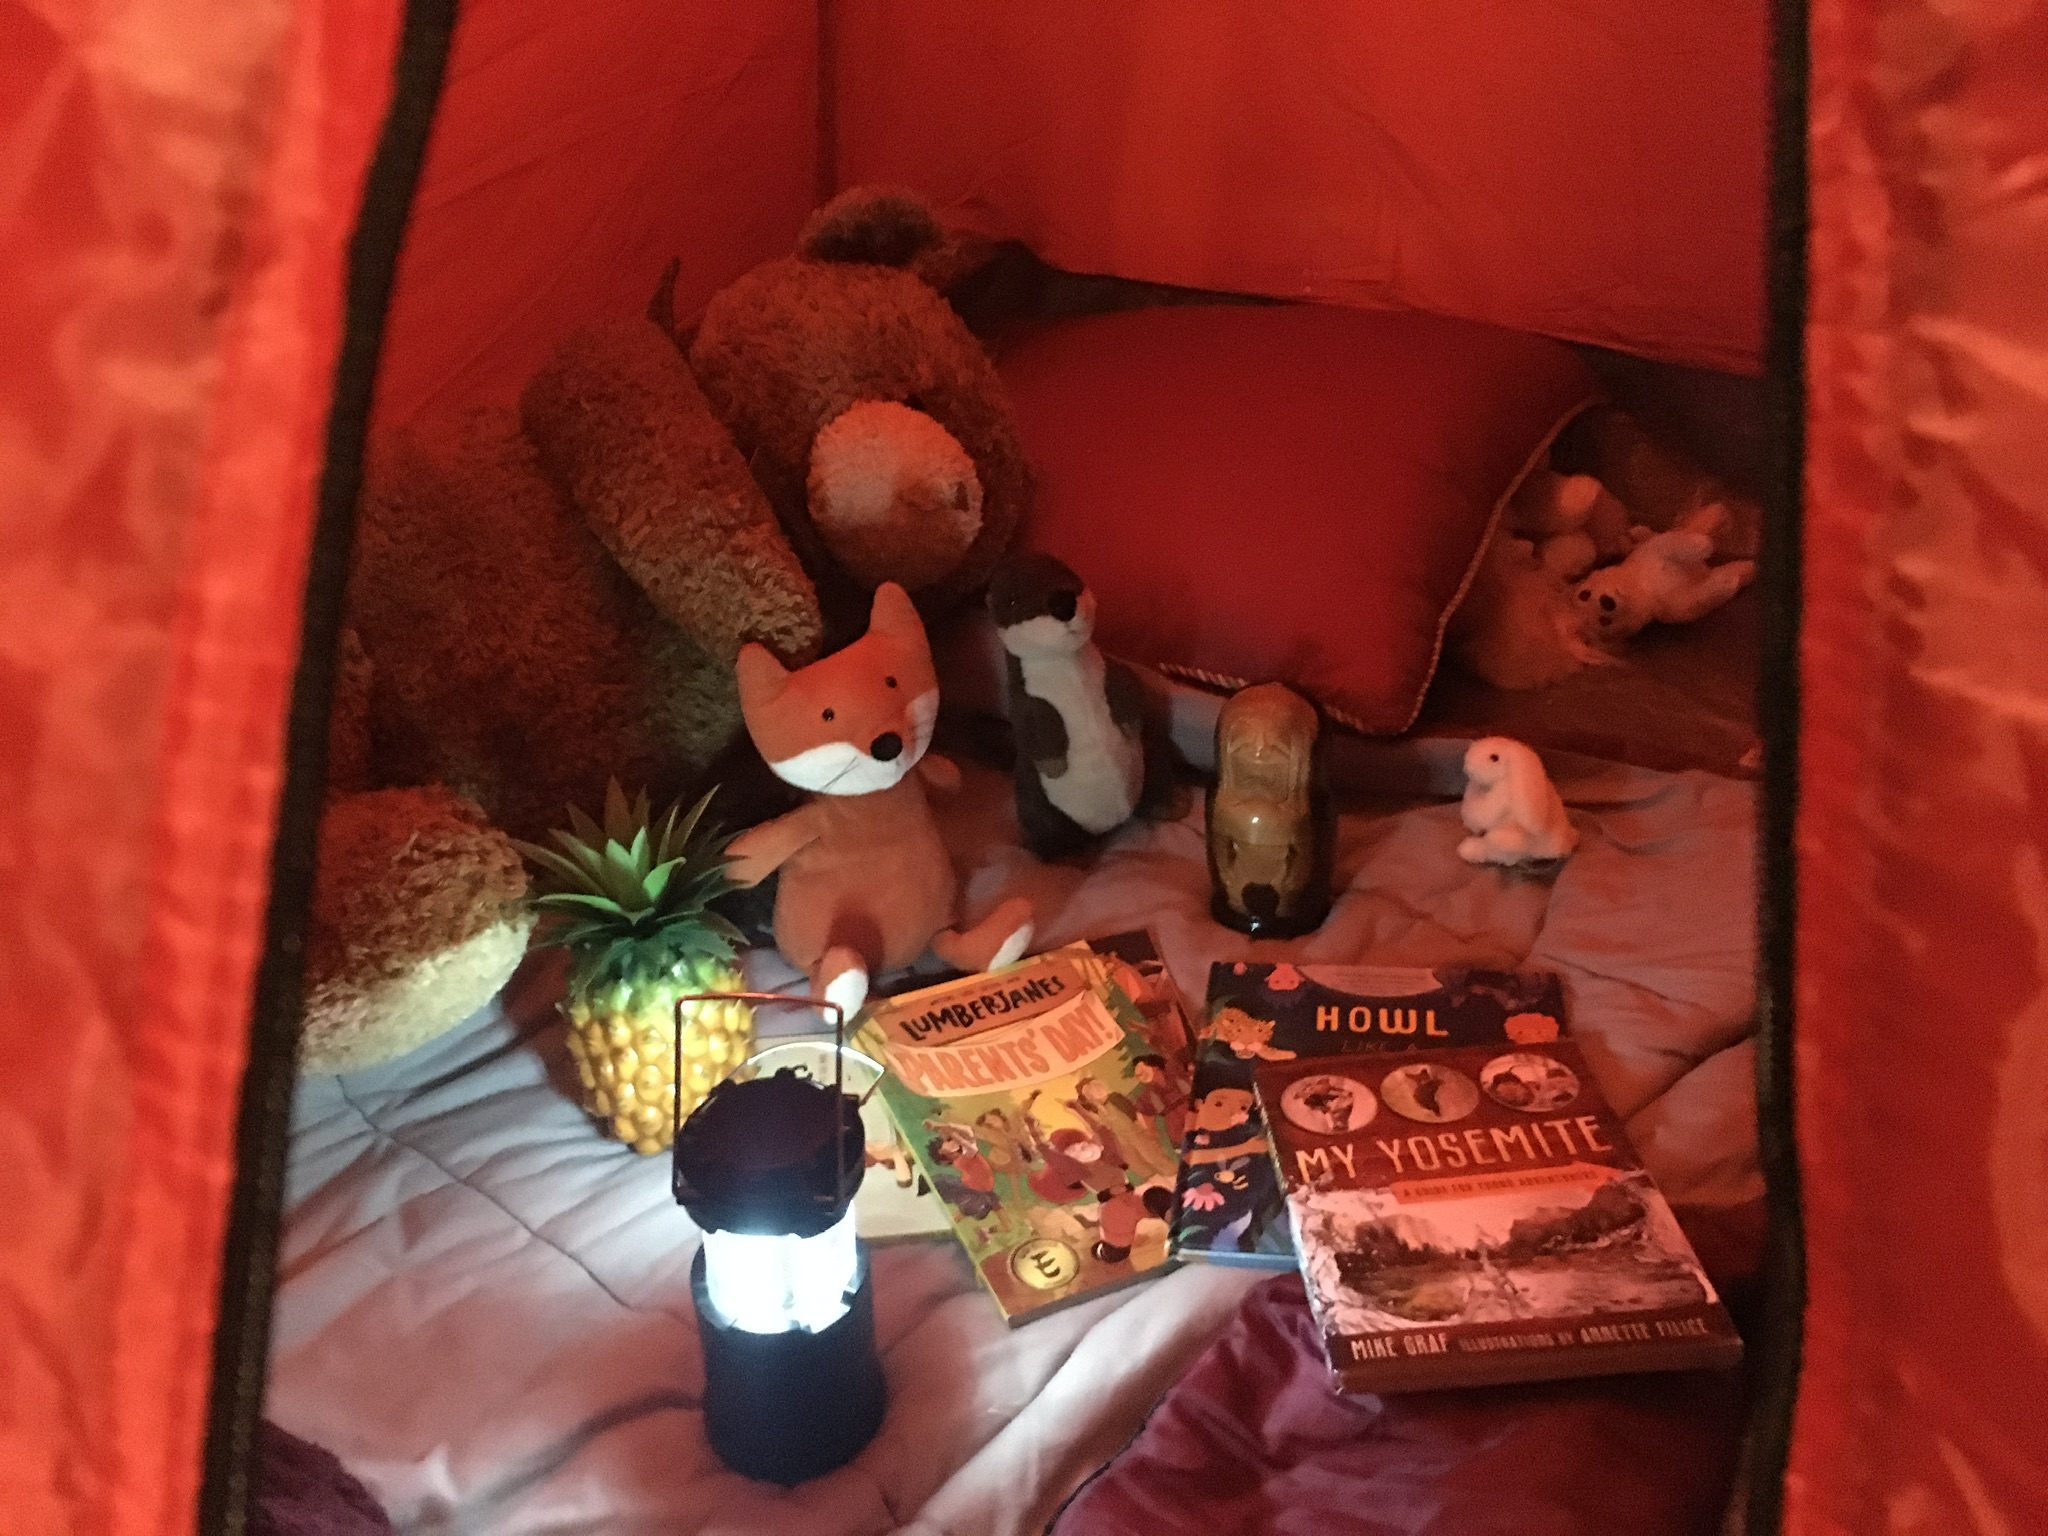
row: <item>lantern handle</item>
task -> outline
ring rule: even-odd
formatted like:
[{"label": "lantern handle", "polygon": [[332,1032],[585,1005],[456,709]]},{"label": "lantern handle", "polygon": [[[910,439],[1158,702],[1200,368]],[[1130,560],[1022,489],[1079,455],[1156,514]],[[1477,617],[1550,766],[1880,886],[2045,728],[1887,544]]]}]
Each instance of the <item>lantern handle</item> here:
[{"label": "lantern handle", "polygon": [[[754,991],[716,991],[679,995],[674,1001],[673,1014],[672,1059],[680,1069],[684,1003],[712,1001],[736,1001],[758,1006],[805,1006],[832,1013],[834,1034],[834,1085],[835,1106],[843,1102],[843,1072],[845,1048],[845,1007],[831,1000],[799,997],[782,993]],[[682,1073],[678,1069],[672,1076],[672,1139],[681,1137],[681,1091]],[[836,1190],[845,1188],[844,1134],[834,1132]],[[860,1109],[879,1085],[879,1078],[855,1108]]]}]

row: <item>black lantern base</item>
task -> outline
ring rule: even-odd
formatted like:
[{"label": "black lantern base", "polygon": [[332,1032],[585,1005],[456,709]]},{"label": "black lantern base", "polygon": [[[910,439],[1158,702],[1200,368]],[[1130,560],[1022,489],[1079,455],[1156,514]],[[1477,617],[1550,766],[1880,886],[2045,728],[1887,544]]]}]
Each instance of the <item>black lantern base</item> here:
[{"label": "black lantern base", "polygon": [[756,1333],[717,1324],[712,1317],[705,1277],[705,1257],[700,1248],[690,1274],[705,1364],[704,1422],[709,1442],[725,1466],[748,1476],[789,1487],[843,1466],[869,1443],[883,1419],[887,1394],[875,1345],[871,1271],[866,1253],[861,1254],[849,1311],[823,1332]]}]

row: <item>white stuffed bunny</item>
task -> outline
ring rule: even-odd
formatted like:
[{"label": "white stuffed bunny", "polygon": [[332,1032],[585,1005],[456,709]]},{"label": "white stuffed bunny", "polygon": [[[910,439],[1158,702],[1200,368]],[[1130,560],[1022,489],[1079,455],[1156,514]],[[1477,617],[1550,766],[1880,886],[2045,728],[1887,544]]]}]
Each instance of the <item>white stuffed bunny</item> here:
[{"label": "white stuffed bunny", "polygon": [[1474,742],[1463,757],[1467,783],[1462,803],[1462,821],[1472,835],[1459,842],[1458,854],[1469,863],[1506,865],[1549,862],[1568,857],[1576,847],[1577,833],[1537,754],[1525,744],[1503,737],[1487,737]]},{"label": "white stuffed bunny", "polygon": [[1755,575],[1755,561],[1734,560],[1715,566],[1711,561],[1729,520],[1726,509],[1717,504],[1699,509],[1673,530],[1647,536],[1618,564],[1590,572],[1576,591],[1582,636],[1596,644],[1611,645],[1631,637],[1651,622],[1690,623],[1730,600]]}]

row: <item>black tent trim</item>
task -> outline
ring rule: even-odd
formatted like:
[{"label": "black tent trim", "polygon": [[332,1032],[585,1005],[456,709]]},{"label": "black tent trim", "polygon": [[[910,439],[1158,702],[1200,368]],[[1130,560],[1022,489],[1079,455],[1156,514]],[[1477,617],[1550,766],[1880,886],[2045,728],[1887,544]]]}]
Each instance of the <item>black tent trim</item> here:
[{"label": "black tent trim", "polygon": [[1809,26],[1806,0],[1773,0],[1771,172],[1765,380],[1770,457],[1759,580],[1763,595],[1758,727],[1764,749],[1758,849],[1759,1025],[1756,1074],[1759,1150],[1769,1200],[1763,1300],[1750,1337],[1754,1402],[1744,1451],[1746,1536],[1776,1536],[1783,1519],[1783,1490],[1799,1384],[1805,1302],[1804,1235],[1795,1124],[1793,1034],[1797,899],[1794,833],[1798,807],[1801,692],[1799,645],[1802,614],[1805,424],[1805,343],[1809,228],[1808,150]]},{"label": "black tent trim", "polygon": [[404,233],[439,100],[456,17],[456,0],[408,0],[395,60],[393,94],[367,176],[363,203],[348,252],[344,321],[330,406],[303,605],[300,648],[286,733],[285,771],[273,848],[265,943],[254,984],[251,1035],[236,1128],[236,1175],[228,1215],[197,1528],[208,1536],[242,1536],[250,1524],[257,1435],[267,1374],[270,1315],[302,1000],[303,953],[313,880],[317,828],[325,788],[328,722],[364,451],[388,307]]}]

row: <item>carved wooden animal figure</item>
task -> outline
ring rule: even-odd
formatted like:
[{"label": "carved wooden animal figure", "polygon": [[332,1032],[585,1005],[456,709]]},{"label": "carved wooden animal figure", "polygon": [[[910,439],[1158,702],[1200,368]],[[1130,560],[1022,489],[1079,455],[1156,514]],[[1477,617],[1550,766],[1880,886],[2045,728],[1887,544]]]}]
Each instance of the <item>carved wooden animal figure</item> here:
[{"label": "carved wooden animal figure", "polygon": [[1215,893],[1212,909],[1217,920],[1262,937],[1299,935],[1319,925],[1329,906],[1329,833],[1315,783],[1314,756],[1321,725],[1312,705],[1280,684],[1265,684],[1241,690],[1222,707],[1216,731],[1217,780],[1208,804],[1208,852]]}]

